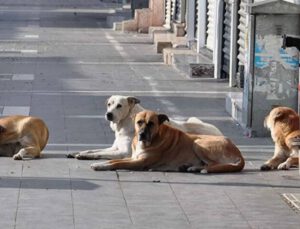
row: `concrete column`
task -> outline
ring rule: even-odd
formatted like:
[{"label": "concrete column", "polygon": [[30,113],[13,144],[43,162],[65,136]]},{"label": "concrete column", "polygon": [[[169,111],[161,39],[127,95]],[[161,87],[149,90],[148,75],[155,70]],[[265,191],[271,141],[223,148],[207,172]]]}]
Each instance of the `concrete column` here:
[{"label": "concrete column", "polygon": [[247,20],[247,27],[248,29],[246,37],[246,52],[245,74],[245,78],[243,94],[243,102],[242,111],[243,109],[242,118],[244,124],[245,122],[246,128],[251,128],[252,124],[252,103],[253,99],[254,73],[253,59],[254,57],[254,36],[255,32],[254,30],[255,20],[254,16],[249,16]]},{"label": "concrete column", "polygon": [[181,10],[180,8],[181,14],[180,23],[185,23],[185,19],[186,9],[186,1],[188,0],[179,0],[177,1],[181,1]]},{"label": "concrete column", "polygon": [[229,86],[232,87],[236,85],[237,64],[237,29],[238,23],[237,25],[238,11],[238,2],[237,0],[233,0],[232,2],[232,6],[231,10],[232,14],[231,19],[231,32],[230,38],[231,36],[230,47],[230,55],[229,74]]},{"label": "concrete column", "polygon": [[198,38],[197,47],[197,52],[199,53],[201,48],[205,47],[206,37],[206,23],[207,17],[206,13],[207,9],[207,2],[202,0],[197,0],[198,2],[199,8],[198,15],[198,29],[197,40]]},{"label": "concrete column", "polygon": [[215,16],[215,41],[213,57],[214,69],[214,78],[218,79],[219,77],[220,79],[221,73],[222,54],[223,28],[223,16],[224,4],[223,0],[218,0],[216,1]]},{"label": "concrete column", "polygon": [[[245,64],[245,75],[243,92],[242,115],[242,121],[245,125],[247,130],[249,131],[248,135],[251,135],[250,131],[252,124],[252,110],[253,90],[254,80],[253,76],[254,72],[253,60],[254,56],[254,50],[255,24],[255,17],[250,15],[251,14],[247,14],[246,19],[246,26],[247,30],[245,40],[245,59],[246,63]],[[248,4],[253,3],[251,2],[253,1],[249,0]]]}]

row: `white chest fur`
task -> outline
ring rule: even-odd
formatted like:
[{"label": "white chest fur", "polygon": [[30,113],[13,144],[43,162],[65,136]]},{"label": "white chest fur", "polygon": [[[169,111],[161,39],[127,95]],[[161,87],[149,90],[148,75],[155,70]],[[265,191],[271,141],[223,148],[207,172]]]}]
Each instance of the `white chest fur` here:
[{"label": "white chest fur", "polygon": [[136,146],[136,150],[135,148],[134,152],[132,152],[132,159],[137,159],[142,156],[145,152],[144,146],[142,142],[138,142]]}]

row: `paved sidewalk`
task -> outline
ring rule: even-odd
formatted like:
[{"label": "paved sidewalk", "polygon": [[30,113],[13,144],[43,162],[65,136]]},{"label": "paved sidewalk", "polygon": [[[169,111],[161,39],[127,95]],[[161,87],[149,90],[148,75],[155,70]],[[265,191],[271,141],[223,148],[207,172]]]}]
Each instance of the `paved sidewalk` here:
[{"label": "paved sidewalk", "polygon": [[[299,228],[300,222],[299,213],[289,205],[282,194],[299,197],[300,187],[298,170],[265,172],[259,171],[260,165],[272,155],[273,145],[270,138],[248,138],[243,136],[242,130],[228,115],[225,110],[225,93],[232,90],[222,81],[189,80],[170,67],[162,64],[162,57],[156,53],[147,35],[123,34],[100,27],[106,14],[67,15],[54,12],[43,13],[7,11],[0,16],[0,114],[23,113],[42,117],[50,128],[50,139],[42,159],[34,160],[14,161],[10,158],[0,158],[0,228],[28,228],[33,229],[74,228],[78,229],[91,228],[278,228]],[[141,101],[144,107],[168,114],[172,118],[179,119],[194,116],[217,126],[238,145],[246,159],[246,167],[242,173],[204,175],[200,174],[120,171],[94,172],[89,167],[91,161],[82,161],[65,158],[65,154],[79,150],[106,147],[112,143],[114,137],[104,116],[105,110],[105,100],[112,94],[136,95]]]}]

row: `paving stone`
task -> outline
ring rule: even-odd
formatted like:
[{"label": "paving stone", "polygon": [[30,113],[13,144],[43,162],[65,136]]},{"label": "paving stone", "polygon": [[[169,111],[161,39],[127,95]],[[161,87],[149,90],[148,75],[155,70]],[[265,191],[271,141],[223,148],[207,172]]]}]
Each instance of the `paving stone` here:
[{"label": "paving stone", "polygon": [[[111,1],[82,0],[70,1],[17,1],[9,2],[0,0],[0,4],[4,3],[7,10],[0,9],[1,49],[12,50],[38,50],[38,54],[15,52],[0,52],[0,112],[8,114],[8,107],[27,107],[18,110],[43,118],[49,127],[50,133],[49,143],[43,152],[42,159],[15,161],[11,158],[0,158],[0,228],[134,228],[138,229],[151,228],[299,228],[299,214],[283,199],[282,194],[287,193],[295,195],[300,191],[298,170],[263,172],[259,170],[260,165],[272,156],[274,148],[271,138],[244,138],[242,130],[225,112],[225,96],[228,91],[233,91],[224,80],[216,81],[200,79],[187,79],[175,70],[163,64],[162,56],[156,53],[148,35],[138,34],[125,34],[98,27],[106,19],[107,13],[103,12],[95,14],[87,13],[75,15],[72,10],[83,7],[101,9],[116,7]],[[86,149],[107,147],[111,145],[114,139],[114,135],[109,126],[109,122],[104,119],[106,99],[113,94],[120,94],[137,96],[144,107],[166,114],[174,119],[182,120],[194,116],[216,125],[239,146],[246,160],[245,170],[241,173],[204,175],[200,174],[178,173],[114,171],[96,172],[90,169],[90,164],[96,161],[84,161],[65,158],[65,154]],[[23,36],[31,34],[40,36],[30,39]],[[56,9],[67,9],[73,12],[57,12]]]},{"label": "paving stone", "polygon": [[4,106],[2,114],[3,116],[14,115],[29,115],[30,111],[30,107],[28,106]]}]

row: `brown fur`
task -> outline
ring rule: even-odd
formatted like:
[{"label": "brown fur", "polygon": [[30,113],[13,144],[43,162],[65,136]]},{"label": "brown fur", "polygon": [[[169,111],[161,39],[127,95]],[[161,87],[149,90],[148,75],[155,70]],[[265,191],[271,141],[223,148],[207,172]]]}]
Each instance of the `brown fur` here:
[{"label": "brown fur", "polygon": [[48,129],[46,125],[41,119],[35,117],[27,116],[23,116],[17,115],[15,116],[11,116],[0,118],[0,156],[12,156],[16,160],[21,160],[25,156],[29,156],[35,158],[40,157],[42,151],[46,145],[48,140],[49,134]]},{"label": "brown fur", "polygon": [[162,123],[169,119],[164,115],[159,115],[151,111],[144,111],[137,114],[135,118],[135,136],[132,143],[133,152],[132,157],[118,160],[112,160],[102,163],[95,163],[90,166],[96,170],[113,170],[118,169],[141,170],[174,171],[187,171],[191,172],[200,171],[203,173],[230,172],[237,172],[242,170],[244,166],[244,160],[239,150],[229,139],[222,136],[194,135],[190,135]]},{"label": "brown fur", "polygon": [[293,109],[286,107],[278,107],[273,109],[265,119],[265,127],[270,128],[272,138],[275,144],[275,149],[273,157],[267,161],[261,166],[261,170],[280,169],[288,169],[292,166],[298,165],[298,154],[299,146],[295,145],[295,144],[300,137],[300,133],[299,126],[300,128],[299,116]]}]

